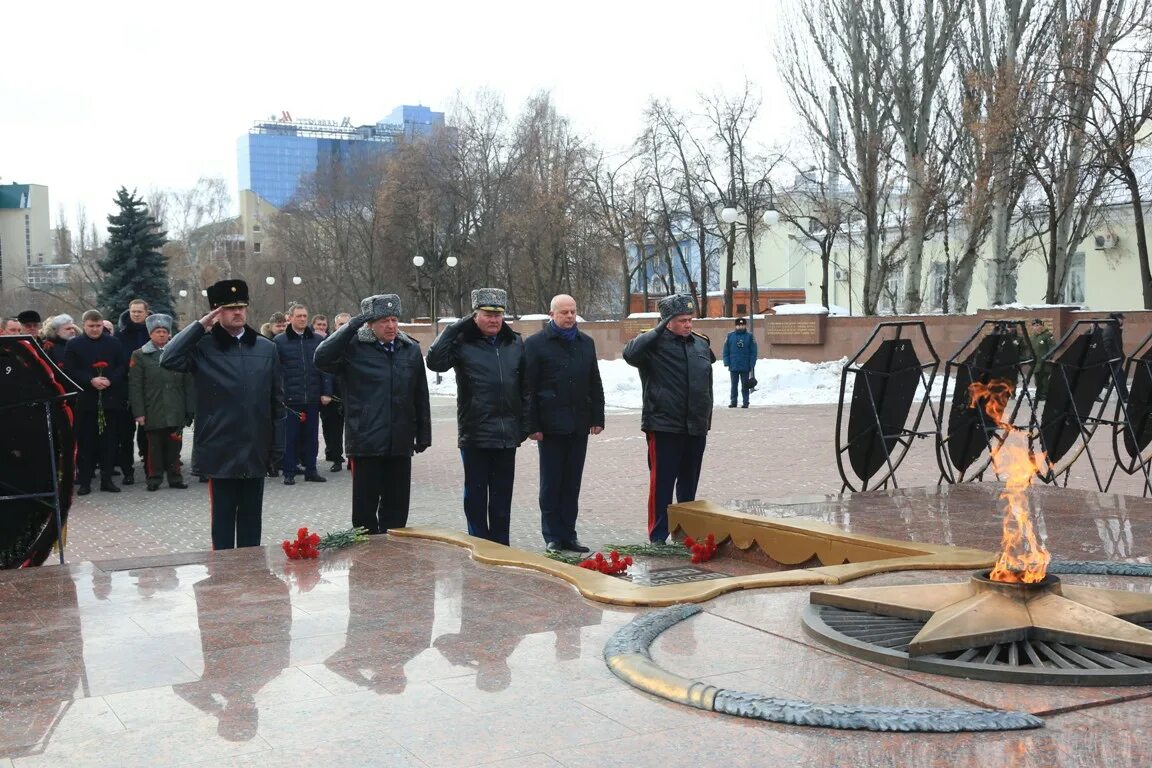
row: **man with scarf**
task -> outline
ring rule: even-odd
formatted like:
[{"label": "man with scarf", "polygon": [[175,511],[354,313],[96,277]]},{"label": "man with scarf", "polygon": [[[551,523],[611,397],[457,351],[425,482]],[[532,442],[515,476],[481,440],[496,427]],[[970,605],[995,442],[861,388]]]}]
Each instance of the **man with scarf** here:
[{"label": "man with scarf", "polygon": [[605,403],[594,340],[577,328],[577,304],[572,296],[560,294],[551,300],[548,325],[525,341],[526,370],[524,383],[529,438],[537,442],[540,459],[540,490],[541,530],[548,552],[570,551],[584,553],[590,550],[578,540],[576,532],[580,489],[589,436],[599,434],[605,426]]}]

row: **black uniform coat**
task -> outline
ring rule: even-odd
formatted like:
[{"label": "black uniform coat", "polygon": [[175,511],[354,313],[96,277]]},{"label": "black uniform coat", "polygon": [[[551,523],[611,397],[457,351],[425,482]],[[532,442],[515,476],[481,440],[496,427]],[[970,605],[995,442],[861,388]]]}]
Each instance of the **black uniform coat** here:
[{"label": "black uniform coat", "polygon": [[217,325],[208,333],[199,322],[193,322],[169,341],[161,354],[160,365],[170,370],[191,372],[196,390],[196,423],[193,463],[203,475],[213,478],[263,478],[269,465],[282,456],[284,443],[284,407],[279,358],[275,345],[248,326],[239,340]]},{"label": "black uniform coat", "polygon": [[684,338],[663,328],[646,331],[633,339],[624,347],[623,356],[627,363],[639,369],[643,393],[642,430],[704,436],[710,429],[713,403],[712,368],[715,358],[707,338],[694,333]]},{"label": "black uniform coat", "polygon": [[457,382],[458,442],[460,447],[495,449],[517,448],[527,435],[524,426],[524,404],[522,383],[524,363],[524,342],[505,322],[492,343],[483,335],[470,316],[448,326],[432,344],[427,355],[427,365],[430,370],[443,372],[454,368]]},{"label": "black uniform coat", "polygon": [[[95,411],[100,403],[105,411],[124,410],[127,402],[127,376],[128,358],[121,343],[106,332],[95,340],[82,333],[68,342],[65,350],[63,367],[66,374],[82,388],[77,403],[77,411]],[[99,375],[111,380],[111,386],[104,390],[102,396],[91,384],[91,380]],[[99,362],[108,363],[107,367],[98,369],[93,365]]]},{"label": "black uniform coat", "polygon": [[284,402],[291,406],[319,405],[321,395],[331,395],[331,384],[329,378],[318,369],[314,361],[316,351],[321,341],[321,337],[315,333],[311,327],[306,327],[303,333],[298,333],[289,325],[286,330],[275,337],[274,342],[279,354],[283,378]]},{"label": "black uniform coat", "polygon": [[432,443],[429,395],[422,354],[418,342],[400,331],[394,341],[395,351],[389,353],[360,318],[355,318],[321,342],[315,353],[315,366],[321,370],[338,376],[342,386],[345,421],[345,452],[350,456],[411,456],[416,446],[427,447]]},{"label": "black uniform coat", "polygon": [[605,426],[605,400],[593,339],[579,330],[573,342],[566,341],[551,323],[525,341],[526,363],[524,385],[528,409],[526,431],[530,434],[538,432],[561,435],[588,433],[591,426]]}]

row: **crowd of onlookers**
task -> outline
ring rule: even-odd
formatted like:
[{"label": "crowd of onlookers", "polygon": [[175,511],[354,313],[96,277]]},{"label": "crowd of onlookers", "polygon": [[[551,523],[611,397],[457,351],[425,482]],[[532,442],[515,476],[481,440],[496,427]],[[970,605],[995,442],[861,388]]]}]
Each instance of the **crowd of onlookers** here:
[{"label": "crowd of onlookers", "polygon": [[[163,349],[177,330],[172,316],[152,313],[146,301],[135,298],[114,322],[95,309],[84,312],[79,323],[67,312],[45,317],[33,309],[3,319],[0,335],[21,335],[35,338],[48,357],[82,389],[73,409],[77,449],[77,494],[88,495],[98,474],[100,491],[119,493],[116,476],[124,486],[136,483],[136,458],[140,458],[148,491],[158,490],[166,479],[169,488],[186,489],[180,458],[183,428],[194,423],[195,395],[190,375],[166,370],[158,364]],[[295,360],[315,379],[293,381],[303,387],[312,382],[312,391],[290,391],[288,404],[313,416],[313,423],[301,422],[293,432],[292,466],[284,468],[285,483],[292,484],[299,464],[307,479],[323,481],[316,468],[319,425],[323,424],[326,446],[325,458],[332,471],[340,471],[345,461],[342,451],[343,414],[334,379],[315,370],[310,355],[296,354],[288,340],[308,335],[311,348],[328,333],[329,320],[322,314],[309,319],[306,308],[296,304],[286,312],[276,312],[260,328],[260,333],[271,341],[284,334],[280,347],[287,362]],[[336,329],[351,317],[347,312],[335,316]],[[280,475],[280,463],[268,468],[268,476]],[[289,315],[295,315],[295,325],[289,325]]]}]

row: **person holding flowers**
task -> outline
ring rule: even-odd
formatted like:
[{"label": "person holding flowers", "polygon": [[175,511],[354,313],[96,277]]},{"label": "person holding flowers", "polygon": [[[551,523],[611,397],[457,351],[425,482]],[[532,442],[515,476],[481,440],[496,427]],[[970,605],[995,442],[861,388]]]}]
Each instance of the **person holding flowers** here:
[{"label": "person holding flowers", "polygon": [[106,333],[101,312],[89,309],[82,316],[82,334],[68,342],[64,357],[64,370],[82,389],[76,405],[77,461],[77,495],[89,495],[97,464],[101,469],[100,490],[117,494],[121,490],[112,480],[112,472],[116,464],[117,440],[117,426],[122,417],[127,397],[127,360],[122,343]]}]

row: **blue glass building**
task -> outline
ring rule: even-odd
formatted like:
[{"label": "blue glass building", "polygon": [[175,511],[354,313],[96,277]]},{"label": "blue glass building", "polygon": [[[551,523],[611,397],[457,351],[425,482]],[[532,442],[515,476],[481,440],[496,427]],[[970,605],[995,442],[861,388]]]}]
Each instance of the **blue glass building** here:
[{"label": "blue glass building", "polygon": [[292,200],[301,181],[323,164],[331,162],[355,162],[375,160],[402,139],[429,133],[444,124],[444,114],[422,106],[403,105],[373,125],[353,126],[348,118],[341,120],[293,119],[289,113],[255,123],[250,131],[238,140],[238,186],[241,191],[249,190],[278,209]]}]

